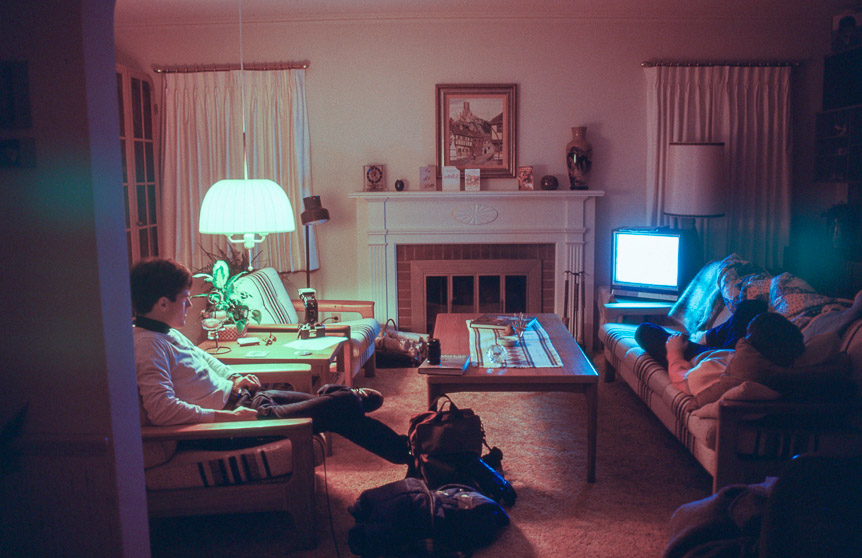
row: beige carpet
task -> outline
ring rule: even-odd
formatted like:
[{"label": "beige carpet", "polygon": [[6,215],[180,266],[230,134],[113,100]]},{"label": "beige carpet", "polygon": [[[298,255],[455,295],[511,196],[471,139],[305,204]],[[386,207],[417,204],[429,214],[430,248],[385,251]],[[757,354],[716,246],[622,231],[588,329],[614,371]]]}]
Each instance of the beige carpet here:
[{"label": "beige carpet", "polygon": [[[458,406],[473,408],[483,420],[489,443],[502,448],[505,475],[519,493],[517,503],[507,510],[512,521],[493,545],[477,552],[476,557],[574,557],[627,558],[660,556],[667,541],[667,523],[677,506],[710,495],[711,478],[651,414],[623,381],[599,384],[597,482],[585,483],[585,422],[583,398],[580,394],[532,394],[528,393],[452,394],[452,398]],[[317,470],[317,549],[306,552],[290,552],[291,525],[283,513],[184,520],[164,520],[152,525],[153,556],[255,556],[338,557],[330,526],[325,494],[323,466]],[[394,466],[336,436],[333,455],[326,464],[329,501],[340,557],[352,556],[346,541],[353,519],[346,510],[363,490],[403,478],[406,468]],[[382,391],[387,401],[374,415],[401,433],[406,430],[410,415],[423,410],[425,399],[424,379],[411,369],[378,370],[376,378],[359,378],[359,383]]]}]

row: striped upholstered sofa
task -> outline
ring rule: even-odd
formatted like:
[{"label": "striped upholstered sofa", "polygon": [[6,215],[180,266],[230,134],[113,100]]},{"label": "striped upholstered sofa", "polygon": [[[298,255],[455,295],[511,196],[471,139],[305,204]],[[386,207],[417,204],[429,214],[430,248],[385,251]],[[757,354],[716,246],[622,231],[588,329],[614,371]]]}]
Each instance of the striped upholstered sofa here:
[{"label": "striped upholstered sofa", "polygon": [[[862,386],[862,318],[846,328],[840,339],[840,357],[850,364],[843,367],[855,388],[857,396],[839,401],[814,398],[795,398],[763,391],[761,384],[747,382],[728,391],[716,402],[700,406],[696,398],[677,389],[671,384],[666,368],[649,356],[635,341],[636,324],[610,323],[602,325],[599,332],[610,380],[616,374],[626,382],[665,426],[691,453],[713,477],[713,491],[730,484],[763,482],[765,477],[777,475],[788,460],[800,453],[862,454],[862,431],[860,393]],[[756,281],[753,277],[734,276],[728,282],[728,271],[723,269],[724,294],[733,298],[761,296],[769,300],[771,310],[780,311],[784,308],[775,288],[784,278],[764,277],[773,289],[765,287],[758,292],[751,288]],[[721,322],[730,315],[719,291],[707,318],[698,324],[703,330]],[[671,318],[665,325],[669,329],[694,332]],[[798,301],[805,293],[794,291],[790,297]],[[808,372],[819,373],[815,366]]]}]

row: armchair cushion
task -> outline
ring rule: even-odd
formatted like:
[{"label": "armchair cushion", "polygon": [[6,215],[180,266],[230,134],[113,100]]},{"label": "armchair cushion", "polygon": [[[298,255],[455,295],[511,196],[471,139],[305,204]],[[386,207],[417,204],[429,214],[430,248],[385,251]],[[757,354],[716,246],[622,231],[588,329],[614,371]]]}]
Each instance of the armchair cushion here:
[{"label": "armchair cushion", "polygon": [[291,474],[293,461],[291,443],[289,439],[279,439],[271,442],[242,449],[216,451],[206,450],[180,450],[166,463],[145,470],[146,487],[150,490],[171,490],[180,488],[237,485],[252,481],[259,481]]},{"label": "armchair cushion", "polygon": [[277,271],[273,268],[264,268],[244,276],[237,280],[234,285],[235,290],[246,294],[245,302],[250,308],[261,310],[261,324],[299,324],[299,319],[290,297]]}]

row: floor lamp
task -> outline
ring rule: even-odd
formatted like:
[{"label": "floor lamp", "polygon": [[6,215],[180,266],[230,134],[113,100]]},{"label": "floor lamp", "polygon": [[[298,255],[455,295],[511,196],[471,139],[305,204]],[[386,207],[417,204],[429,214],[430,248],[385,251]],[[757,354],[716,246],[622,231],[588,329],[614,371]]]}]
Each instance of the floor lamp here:
[{"label": "floor lamp", "polygon": [[303,199],[304,210],[301,215],[301,221],[305,228],[306,274],[306,288],[310,288],[310,231],[309,227],[327,222],[330,218],[328,210],[322,206],[320,196],[314,195]]},{"label": "floor lamp", "polygon": [[692,268],[697,269],[704,264],[704,248],[694,220],[721,217],[725,212],[727,185],[727,174],[724,143],[707,143],[675,142],[668,145],[667,166],[664,193],[663,214],[680,219],[680,228],[688,233],[689,246],[693,249],[690,258]]}]

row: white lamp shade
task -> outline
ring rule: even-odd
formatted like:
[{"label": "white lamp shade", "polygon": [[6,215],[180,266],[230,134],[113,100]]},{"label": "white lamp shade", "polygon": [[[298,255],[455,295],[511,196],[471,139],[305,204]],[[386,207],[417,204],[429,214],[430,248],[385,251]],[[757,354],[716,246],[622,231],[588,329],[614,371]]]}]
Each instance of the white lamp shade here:
[{"label": "white lamp shade", "polygon": [[291,204],[284,190],[275,182],[265,179],[227,179],[216,182],[207,192],[201,206],[199,232],[207,234],[223,234],[227,235],[256,233],[261,234],[288,232],[295,231],[295,220]]},{"label": "white lamp shade", "polygon": [[668,147],[666,176],[664,194],[663,212],[668,215],[686,217],[719,217],[724,214],[727,191],[726,165],[724,151],[724,143],[670,143]]}]

